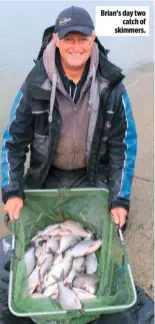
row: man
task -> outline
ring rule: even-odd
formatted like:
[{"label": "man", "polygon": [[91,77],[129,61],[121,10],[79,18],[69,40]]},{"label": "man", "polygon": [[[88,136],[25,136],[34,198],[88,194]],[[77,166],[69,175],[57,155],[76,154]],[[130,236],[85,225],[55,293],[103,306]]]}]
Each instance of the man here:
[{"label": "man", "polygon": [[[10,122],[5,131],[3,137],[1,174],[2,172],[2,196],[4,204],[4,211],[8,213],[11,220],[18,219],[20,210],[23,206],[24,188],[31,188],[92,187],[109,187],[109,207],[111,211],[113,221],[122,227],[125,223],[129,208],[131,188],[136,156],[136,132],[129,99],[122,81],[124,77],[119,69],[107,59],[105,50],[95,35],[93,21],[85,9],[73,6],[61,12],[58,17],[55,24],[51,29],[51,38],[35,66],[29,74],[17,95],[13,104],[10,118]],[[24,164],[30,144],[30,166],[24,177]]]}]

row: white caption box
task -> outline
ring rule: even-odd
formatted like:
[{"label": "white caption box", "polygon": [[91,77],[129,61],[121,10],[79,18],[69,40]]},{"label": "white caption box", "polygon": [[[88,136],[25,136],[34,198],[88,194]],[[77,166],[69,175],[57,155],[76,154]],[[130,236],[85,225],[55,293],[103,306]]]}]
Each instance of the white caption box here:
[{"label": "white caption box", "polygon": [[97,36],[149,36],[149,6],[96,6],[96,26],[95,31]]}]

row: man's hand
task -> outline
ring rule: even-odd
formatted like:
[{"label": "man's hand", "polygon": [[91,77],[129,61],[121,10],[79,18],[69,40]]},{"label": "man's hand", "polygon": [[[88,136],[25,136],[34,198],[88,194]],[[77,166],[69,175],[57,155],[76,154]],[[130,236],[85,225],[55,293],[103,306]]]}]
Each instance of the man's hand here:
[{"label": "man's hand", "polygon": [[111,213],[112,219],[115,224],[119,224],[121,228],[122,228],[125,223],[126,218],[127,214],[127,213],[126,209],[120,207],[116,207],[116,208],[111,209]]},{"label": "man's hand", "polygon": [[17,220],[19,217],[20,210],[22,209],[23,205],[23,199],[19,197],[14,197],[9,199],[8,199],[5,205],[4,206],[4,212],[5,212],[9,215],[10,221]]}]

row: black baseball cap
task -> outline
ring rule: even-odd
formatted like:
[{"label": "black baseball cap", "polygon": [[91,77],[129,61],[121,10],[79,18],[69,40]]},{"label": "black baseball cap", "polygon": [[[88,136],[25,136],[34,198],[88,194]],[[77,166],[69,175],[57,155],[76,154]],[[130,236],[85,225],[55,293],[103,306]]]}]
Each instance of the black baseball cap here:
[{"label": "black baseball cap", "polygon": [[92,34],[94,27],[93,21],[88,12],[83,8],[79,7],[72,6],[68,8],[67,8],[60,13],[57,18],[55,24],[55,32],[58,33],[58,36],[60,40],[69,33],[72,32],[80,32],[88,36]]}]

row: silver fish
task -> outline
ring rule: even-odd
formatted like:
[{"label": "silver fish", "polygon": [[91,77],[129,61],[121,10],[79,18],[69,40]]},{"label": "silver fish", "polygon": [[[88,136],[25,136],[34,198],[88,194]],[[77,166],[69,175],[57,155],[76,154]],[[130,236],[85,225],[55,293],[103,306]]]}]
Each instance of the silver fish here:
[{"label": "silver fish", "polygon": [[49,272],[45,274],[44,279],[43,287],[45,288],[51,285],[55,284],[56,280],[54,279],[52,275],[52,271],[50,270]]},{"label": "silver fish", "polygon": [[80,302],[77,296],[74,291],[69,288],[68,287],[64,285],[63,281],[61,280],[62,281],[58,281],[58,290],[59,288],[58,296],[58,300],[62,309],[66,310],[77,309],[81,309],[82,307]]},{"label": "silver fish", "polygon": [[60,243],[60,247],[57,252],[59,254],[63,253],[66,250],[70,247],[74,246],[77,242],[78,242],[79,238],[74,236],[75,235],[69,234],[71,235],[64,236],[61,238]]},{"label": "silver fish", "polygon": [[24,256],[24,260],[26,265],[27,277],[31,274],[36,264],[35,253],[35,249],[36,248],[33,247],[29,248],[26,252]]},{"label": "silver fish", "polygon": [[77,222],[72,220],[67,220],[62,223],[62,227],[69,230],[72,235],[83,238],[90,238],[92,234],[87,230],[84,229],[84,226]]},{"label": "silver fish", "polygon": [[45,259],[43,263],[40,268],[40,272],[41,278],[43,278],[46,272],[51,268],[53,260],[53,255],[50,253],[46,253],[45,255]]},{"label": "silver fish", "polygon": [[40,275],[39,276],[39,282],[35,290],[35,294],[36,293],[42,294],[44,290],[43,285],[42,286]]},{"label": "silver fish", "polygon": [[36,248],[35,255],[37,259],[37,264],[39,265],[43,264],[44,260],[45,262],[46,254],[46,247],[47,243],[44,243],[43,245]]},{"label": "silver fish", "polygon": [[86,256],[86,273],[88,274],[92,274],[96,272],[97,270],[98,262],[97,264],[97,259],[95,253],[93,253]]},{"label": "silver fish", "polygon": [[33,245],[34,243],[36,247],[40,245],[39,244],[43,239],[44,241],[44,237],[42,233],[44,232],[38,232],[38,234],[34,237],[32,238],[31,242]]},{"label": "silver fish", "polygon": [[80,276],[76,277],[73,282],[73,287],[82,289],[87,291],[91,294],[95,294],[97,286],[97,284],[99,280],[99,276],[96,274],[89,275],[87,274],[80,274]]},{"label": "silver fish", "polygon": [[42,294],[38,292],[39,293],[33,293],[31,296],[31,298],[36,299],[41,299],[46,297]]},{"label": "silver fish", "polygon": [[71,234],[70,230],[68,228],[60,227],[61,228],[57,228],[51,232],[51,235],[52,237],[57,236],[63,237],[63,236]]},{"label": "silver fish", "polygon": [[45,297],[51,297],[53,299],[57,299],[58,297],[58,285],[59,284],[55,283],[54,284],[49,286],[45,289],[43,294],[44,294]]},{"label": "silver fish", "polygon": [[28,284],[28,288],[30,296],[33,292],[34,292],[36,288],[39,283],[39,267],[37,266],[33,271],[29,277],[28,278],[24,280],[24,285],[27,284]]},{"label": "silver fish", "polygon": [[68,253],[76,258],[77,257],[85,256],[98,250],[100,247],[102,243],[102,240],[94,241],[90,239],[82,241],[77,244],[71,249],[70,248],[70,253]]},{"label": "silver fish", "polygon": [[91,294],[85,290],[84,290],[77,288],[73,287],[73,290],[79,299],[80,300],[82,300],[95,298],[97,297],[93,294]]},{"label": "silver fish", "polygon": [[81,268],[84,266],[85,262],[85,257],[77,257],[79,258],[75,258],[73,261],[73,269],[76,269],[77,271],[81,271]]},{"label": "silver fish", "polygon": [[80,257],[80,258],[73,259],[73,263],[72,268],[68,276],[64,281],[65,285],[66,283],[70,286],[69,287],[71,286],[74,279],[76,277],[78,273],[82,271],[82,273],[85,269],[85,259],[84,257]]},{"label": "silver fish", "polygon": [[55,276],[58,280],[60,277],[63,269],[64,271],[64,279],[66,278],[71,270],[73,261],[73,257],[71,256],[67,256],[69,257],[65,257],[62,261],[62,262],[59,263],[52,266],[51,271],[54,278]]},{"label": "silver fish", "polygon": [[53,232],[57,229],[61,228],[61,223],[56,224],[50,225],[45,228],[42,233],[44,234],[42,235],[51,235],[52,233]]},{"label": "silver fish", "polygon": [[56,264],[58,264],[62,262],[63,260],[62,254],[55,254],[55,259],[54,257],[53,265]]},{"label": "silver fish", "polygon": [[52,251],[50,252],[54,253],[59,253],[56,251],[58,251],[60,244],[60,237],[58,237],[54,236],[56,237],[52,237],[47,241],[46,248],[46,252]]}]

